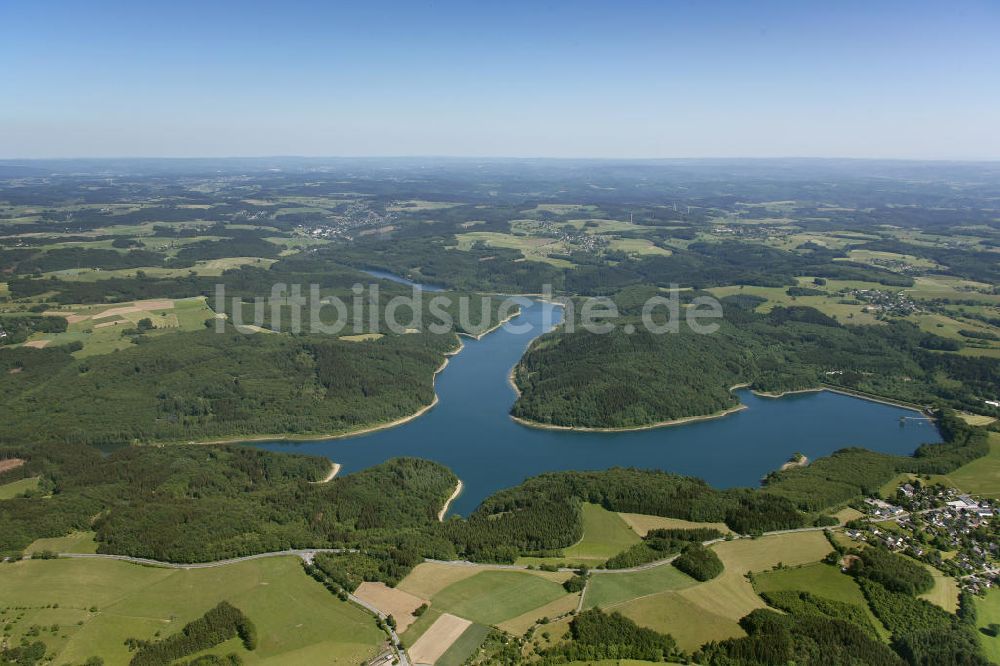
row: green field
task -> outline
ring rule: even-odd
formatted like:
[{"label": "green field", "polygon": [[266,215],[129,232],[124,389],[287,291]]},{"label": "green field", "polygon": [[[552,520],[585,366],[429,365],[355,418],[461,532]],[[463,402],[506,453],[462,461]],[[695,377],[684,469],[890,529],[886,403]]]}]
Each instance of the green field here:
[{"label": "green field", "polygon": [[94,532],[75,532],[66,536],[60,537],[38,539],[26,548],[25,552],[29,554],[41,551],[48,551],[58,553],[96,553],[98,545],[95,539],[96,535]]},{"label": "green field", "polygon": [[550,564],[575,566],[580,565],[595,567],[634,544],[640,542],[640,538],[622,517],[595,504],[582,504],[584,535],[579,542],[563,550],[563,556],[546,558],[526,557],[518,558],[517,563],[529,565]]},{"label": "green field", "polygon": [[925,568],[931,573],[934,579],[934,587],[928,592],[919,596],[920,598],[935,604],[942,608],[950,613],[955,613],[958,608],[959,589],[958,582],[952,577],[947,575],[935,568],[925,564]]},{"label": "green field", "polygon": [[932,482],[938,482],[964,491],[976,495],[992,498],[1000,498],[1000,433],[990,433],[989,434],[990,451],[988,455],[971,462],[946,475],[932,476]]},{"label": "green field", "polygon": [[615,606],[612,610],[619,612],[641,626],[663,633],[672,635],[682,650],[694,651],[707,642],[742,636],[746,634],[733,619],[710,612],[677,592],[669,591],[643,597]]},{"label": "green field", "polygon": [[583,516],[584,535],[580,542],[563,551],[568,558],[586,560],[605,560],[613,556],[640,541],[639,537],[617,513],[611,512],[595,504],[583,504]]},{"label": "green field", "polygon": [[271,558],[208,569],[186,571],[145,567],[109,560],[74,560],[70,559],[25,561],[0,567],[0,608],[7,623],[15,616],[10,606],[24,607],[23,616],[11,628],[16,641],[33,625],[60,625],[58,633],[42,636],[59,663],[80,663],[97,654],[110,666],[129,663],[130,655],[123,643],[127,638],[152,639],[158,631],[162,637],[173,633],[224,599],[241,609],[258,627],[259,648],[249,653],[236,642],[216,648],[219,654],[236,651],[247,664],[297,664],[330,661],[355,664],[374,655],[385,638],[365,611],[338,599],[305,575],[297,558]]},{"label": "green field", "polygon": [[491,630],[489,626],[474,623],[465,630],[461,635],[435,663],[435,666],[462,666],[465,662],[481,645]]},{"label": "green field", "polygon": [[586,592],[584,606],[590,608],[597,606],[607,609],[626,601],[668,590],[675,590],[693,586],[697,582],[668,563],[659,566],[632,573],[593,574]]},{"label": "green field", "polygon": [[40,477],[26,478],[0,485],[0,500],[10,499],[22,495],[24,492],[37,489],[40,481]]},{"label": "green field", "polygon": [[426,611],[411,624],[400,636],[404,643],[405,647],[412,646],[434,623],[443,613],[435,608],[429,607]]},{"label": "green field", "polygon": [[[977,626],[982,628],[994,623],[1000,624],[1000,589],[994,588],[989,591],[985,597],[976,597],[977,619]],[[994,663],[1000,663],[1000,637],[993,637],[983,634],[980,630],[978,634],[987,657]]]},{"label": "green field", "polygon": [[843,573],[835,566],[822,563],[817,563],[795,568],[759,573],[754,578],[754,586],[757,592],[782,591],[807,591],[815,595],[834,600],[857,605],[867,605],[864,596],[853,578]]},{"label": "green field", "polygon": [[[830,280],[824,288],[830,295],[798,296],[789,296],[786,292],[787,287],[765,287],[745,285],[736,285],[707,289],[718,298],[735,295],[750,295],[766,298],[767,302],[762,304],[755,309],[759,312],[768,312],[777,306],[810,306],[846,324],[879,324],[878,320],[871,313],[865,312],[863,305],[844,304],[838,302],[842,297],[832,293],[845,287],[851,283]],[[801,286],[812,287],[812,278],[798,278]],[[859,283],[855,286],[866,285],[866,288],[875,288],[881,286],[873,283]]]},{"label": "green field", "polygon": [[536,236],[518,235],[496,232],[483,232],[475,231],[455,235],[458,242],[458,249],[467,250],[477,243],[482,243],[490,247],[519,250],[527,260],[544,262],[559,267],[571,267],[572,263],[564,259],[549,257],[550,253],[567,254],[570,249],[564,243],[554,239]]},{"label": "green field", "polygon": [[872,613],[860,588],[852,577],[841,572],[837,566],[820,563],[816,563],[800,567],[757,574],[754,578],[754,587],[757,592],[806,591],[816,596],[851,604],[865,609],[866,613],[882,637],[888,641],[889,633]]},{"label": "green field", "polygon": [[[66,331],[62,333],[38,333],[30,337],[29,342],[59,345],[74,342],[82,343],[83,349],[73,354],[79,358],[109,353],[135,346],[130,338],[123,335],[123,331],[134,328],[141,319],[149,318],[155,328],[145,333],[147,338],[179,331],[195,331],[203,329],[206,320],[214,318],[215,314],[203,296],[183,299],[162,299],[172,307],[160,308],[152,301],[134,303],[105,304],[95,305],[85,304],[61,306],[48,312],[52,314],[71,317]],[[105,312],[113,312],[107,316],[100,316]]]},{"label": "green field", "polygon": [[431,603],[435,610],[448,613],[487,625],[494,625],[545,605],[567,594],[560,583],[542,576],[519,571],[484,571],[449,586],[433,597]]}]

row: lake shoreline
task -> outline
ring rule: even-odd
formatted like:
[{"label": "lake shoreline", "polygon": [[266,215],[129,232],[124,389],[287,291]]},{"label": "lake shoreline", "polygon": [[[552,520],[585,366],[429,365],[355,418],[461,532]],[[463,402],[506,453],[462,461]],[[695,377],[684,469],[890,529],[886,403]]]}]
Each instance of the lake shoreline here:
[{"label": "lake shoreline", "polygon": [[[287,434],[259,435],[251,437],[239,437],[211,440],[194,440],[178,443],[205,445],[219,445],[249,443],[273,441],[294,441],[299,442],[344,439],[360,436],[383,430],[394,428],[405,424],[425,414],[439,403],[439,397],[436,390],[436,378],[448,365],[451,359],[464,349],[464,345],[459,337],[459,346],[455,349],[444,354],[445,358],[441,364],[432,375],[432,388],[434,395],[432,402],[411,414],[392,421],[345,432],[330,434]],[[167,443],[156,443],[158,445]]]},{"label": "lake shoreline", "polygon": [[[564,426],[539,422],[511,414],[510,418],[523,426],[543,429],[587,432],[599,432],[610,433],[648,430],[700,421],[722,418],[749,408],[742,403],[731,408],[707,415],[685,417],[638,426],[618,428],[610,427]],[[828,392],[877,403],[916,411],[934,420],[927,411],[912,404],[894,401],[889,398],[882,398],[826,386],[816,388],[798,389],[776,393],[751,390],[752,394],[758,397],[770,399],[779,399],[790,395]],[[521,392],[515,381],[515,372],[518,365],[514,365],[508,376],[508,382],[519,399]],[[749,388],[751,383],[743,383],[730,386],[729,391]]]},{"label": "lake shoreline", "polygon": [[444,504],[438,515],[438,522],[444,522],[445,516],[453,501],[458,498],[464,489],[464,485],[461,479],[458,479],[456,487],[454,491]]},{"label": "lake shoreline", "polygon": [[512,313],[492,327],[477,335],[465,332],[458,332],[456,335],[468,337],[478,341],[487,335],[497,330],[505,324],[521,314],[521,309],[519,306],[516,311]]},{"label": "lake shoreline", "polygon": [[645,425],[618,428],[610,427],[564,426],[539,422],[515,416],[511,413],[510,418],[523,426],[541,429],[583,432],[613,433],[649,430],[687,424],[695,422],[722,418],[749,408],[746,404],[740,404],[713,414],[691,416],[668,420]]},{"label": "lake shoreline", "polygon": [[759,397],[773,399],[778,399],[789,395],[824,392],[825,391],[846,396],[865,400],[876,403],[912,410],[931,417],[927,410],[914,404],[895,400],[891,398],[878,396],[827,385],[820,387],[785,391],[776,393],[772,392],[752,391],[753,394]]}]

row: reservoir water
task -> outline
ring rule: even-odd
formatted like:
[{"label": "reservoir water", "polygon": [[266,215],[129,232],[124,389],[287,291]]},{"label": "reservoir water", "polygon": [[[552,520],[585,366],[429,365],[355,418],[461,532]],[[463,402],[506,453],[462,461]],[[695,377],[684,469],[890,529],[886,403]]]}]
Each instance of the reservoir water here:
[{"label": "reservoir water", "polygon": [[420,457],[440,462],[454,471],[464,481],[464,493],[451,505],[450,512],[468,515],[486,496],[543,472],[562,470],[594,470],[623,466],[659,469],[702,478],[715,487],[757,486],[761,478],[799,450],[812,460],[851,445],[888,453],[910,455],[920,443],[941,441],[937,431],[928,421],[899,419],[919,415],[911,410],[828,392],[796,394],[777,399],[759,397],[746,390],[737,394],[748,409],[716,419],[642,431],[603,433],[545,430],[518,425],[508,415],[516,396],[507,377],[531,340],[540,335],[546,317],[558,324],[562,311],[551,305],[525,299],[520,315],[480,340],[462,338],[465,347],[436,378],[439,403],[422,416],[397,427],[348,438],[303,442],[267,442],[259,445],[270,450],[325,456],[343,465],[341,474],[351,473],[398,456]]}]

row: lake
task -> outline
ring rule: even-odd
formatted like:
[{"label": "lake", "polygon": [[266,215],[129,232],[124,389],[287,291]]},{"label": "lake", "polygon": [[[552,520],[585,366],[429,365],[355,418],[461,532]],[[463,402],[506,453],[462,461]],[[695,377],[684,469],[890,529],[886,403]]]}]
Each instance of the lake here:
[{"label": "lake", "polygon": [[928,421],[909,420],[901,424],[900,416],[919,416],[910,410],[829,392],[795,394],[778,399],[758,397],[746,390],[737,393],[748,409],[717,419],[642,431],[603,433],[544,430],[518,425],[508,415],[516,396],[507,377],[531,340],[540,335],[546,318],[558,324],[562,310],[549,304],[525,300],[520,315],[479,341],[463,337],[464,348],[437,377],[438,404],[426,414],[403,425],[355,437],[309,442],[267,442],[259,445],[270,450],[325,456],[343,465],[341,474],[353,472],[398,456],[420,457],[440,462],[454,471],[464,481],[464,492],[451,506],[450,512],[468,515],[486,496],[539,473],[562,470],[598,470],[620,465],[659,469],[702,478],[715,487],[757,486],[764,475],[780,466],[797,450],[814,460],[851,445],[894,454],[911,454],[920,443],[941,441],[938,432]]}]

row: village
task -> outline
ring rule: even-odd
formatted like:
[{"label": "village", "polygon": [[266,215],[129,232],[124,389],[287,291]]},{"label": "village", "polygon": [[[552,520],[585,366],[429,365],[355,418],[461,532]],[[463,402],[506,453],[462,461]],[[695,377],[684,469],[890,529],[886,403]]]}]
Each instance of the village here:
[{"label": "village", "polygon": [[901,291],[897,291],[874,289],[851,289],[846,291],[845,295],[865,304],[864,311],[896,316],[906,316],[922,311],[914,300]]},{"label": "village", "polygon": [[957,579],[961,588],[975,594],[984,592],[1000,582],[1000,521],[995,520],[1000,508],[995,500],[979,498],[939,485],[924,485],[917,479],[898,486],[896,498],[891,501],[872,498],[864,499],[865,518],[847,523],[845,534],[855,541],[881,545],[924,562]]},{"label": "village", "polygon": [[316,239],[332,240],[337,239],[352,239],[357,235],[364,235],[366,230],[371,231],[391,224],[395,214],[390,212],[382,213],[372,209],[366,202],[352,202],[341,215],[331,216],[295,227],[296,233]]}]

